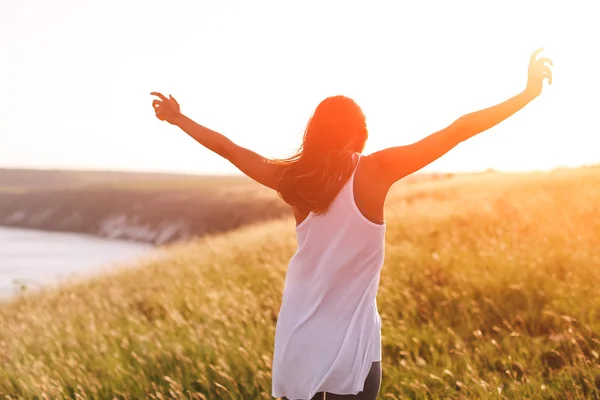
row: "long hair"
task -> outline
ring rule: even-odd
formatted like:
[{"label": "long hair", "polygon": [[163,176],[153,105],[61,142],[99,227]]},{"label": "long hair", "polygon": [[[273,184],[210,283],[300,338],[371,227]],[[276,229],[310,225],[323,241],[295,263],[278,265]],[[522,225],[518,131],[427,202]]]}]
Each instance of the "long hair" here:
[{"label": "long hair", "polygon": [[321,214],[327,211],[336,196],[352,173],[354,165],[353,155],[362,152],[368,136],[365,117],[361,109],[352,99],[341,95],[326,98],[317,107],[307,124],[304,134],[302,143],[296,154],[288,158],[273,161],[284,167],[279,182],[278,193],[285,202],[303,211],[311,211],[316,214]]}]

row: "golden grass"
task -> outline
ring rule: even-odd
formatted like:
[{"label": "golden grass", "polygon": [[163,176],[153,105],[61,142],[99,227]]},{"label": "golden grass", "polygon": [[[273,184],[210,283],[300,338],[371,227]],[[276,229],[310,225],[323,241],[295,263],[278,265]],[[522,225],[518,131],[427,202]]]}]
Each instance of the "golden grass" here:
[{"label": "golden grass", "polygon": [[[420,398],[599,398],[600,389],[600,169],[584,169],[573,171],[516,175],[492,174],[397,186],[387,208],[386,263],[383,270],[378,302],[383,325],[384,373],[381,394],[383,399]],[[0,307],[0,393],[9,398],[148,398],[243,399],[270,398],[273,336],[287,263],[295,250],[294,223],[288,219],[243,228],[220,236],[209,236],[192,243],[171,246],[167,259],[38,294],[32,294]]]}]

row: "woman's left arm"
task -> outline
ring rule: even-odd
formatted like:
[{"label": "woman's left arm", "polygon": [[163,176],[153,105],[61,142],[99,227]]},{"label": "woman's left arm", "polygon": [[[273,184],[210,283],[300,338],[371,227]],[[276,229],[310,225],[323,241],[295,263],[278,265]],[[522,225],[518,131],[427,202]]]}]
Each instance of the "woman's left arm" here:
[{"label": "woman's left arm", "polygon": [[161,100],[155,99],[152,104],[157,117],[161,120],[166,121],[180,128],[202,145],[212,151],[227,159],[242,172],[254,180],[272,189],[277,190],[281,167],[270,160],[248,149],[238,145],[223,135],[199,124],[181,113],[179,105],[175,99],[171,96],[167,98],[159,92],[152,92],[151,94],[157,96]]}]

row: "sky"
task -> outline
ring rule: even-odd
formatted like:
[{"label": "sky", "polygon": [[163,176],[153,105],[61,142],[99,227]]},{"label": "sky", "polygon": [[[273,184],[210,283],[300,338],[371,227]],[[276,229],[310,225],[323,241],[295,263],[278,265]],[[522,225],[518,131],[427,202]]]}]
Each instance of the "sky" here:
[{"label": "sky", "polygon": [[127,170],[219,174],[237,173],[229,162],[208,151],[176,127],[154,118],[151,90],[173,95],[179,101],[183,113],[200,123],[267,157],[289,157],[300,143],[305,124],[319,102],[329,95],[342,94],[353,97],[366,113],[370,137],[364,152],[368,154],[386,147],[409,144],[443,128],[462,115],[502,102],[524,90],[530,53],[541,46],[554,63],[552,86],[545,85],[542,95],[503,123],[465,142],[425,169],[429,171],[536,170],[600,163],[600,74],[600,57],[597,42],[600,32],[593,1],[351,1],[254,1],[58,0],[1,0],[0,5],[0,167]]}]

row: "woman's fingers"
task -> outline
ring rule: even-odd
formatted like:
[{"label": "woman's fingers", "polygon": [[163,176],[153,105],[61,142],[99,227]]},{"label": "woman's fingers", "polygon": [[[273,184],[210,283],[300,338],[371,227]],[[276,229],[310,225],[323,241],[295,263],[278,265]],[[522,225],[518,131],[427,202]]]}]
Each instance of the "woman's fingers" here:
[{"label": "woman's fingers", "polygon": [[551,59],[546,57],[542,57],[538,59],[537,62],[538,63],[545,66],[546,62],[547,63],[551,66],[553,66],[553,63]]},{"label": "woman's fingers", "polygon": [[169,95],[169,99],[159,92],[151,92],[151,96],[152,95],[159,97],[159,99],[155,99],[152,101],[152,105],[155,111],[156,116],[159,120],[163,121],[167,120],[165,116],[170,116],[174,112],[179,113],[179,105],[173,96]]},{"label": "woman's fingers", "polygon": [[542,47],[533,52],[530,58],[530,63],[535,63],[536,61],[537,56],[545,49]]},{"label": "woman's fingers", "polygon": [[545,74],[542,76],[542,80],[545,79],[547,79],[549,85],[553,84],[552,83],[552,75],[550,74]]},{"label": "woman's fingers", "polygon": [[168,101],[168,100],[165,96],[158,92],[151,92],[151,95],[154,95],[158,97],[162,100],[164,101]]},{"label": "woman's fingers", "polygon": [[543,79],[547,79],[549,84],[551,85],[552,83],[552,73],[550,69],[546,67],[547,69],[543,70],[541,76],[543,82]]}]

